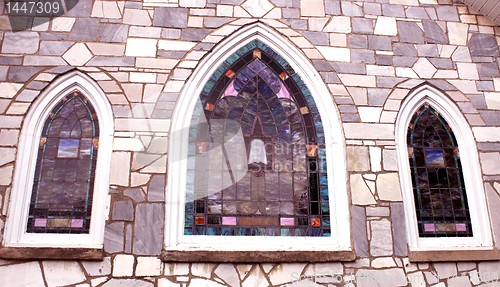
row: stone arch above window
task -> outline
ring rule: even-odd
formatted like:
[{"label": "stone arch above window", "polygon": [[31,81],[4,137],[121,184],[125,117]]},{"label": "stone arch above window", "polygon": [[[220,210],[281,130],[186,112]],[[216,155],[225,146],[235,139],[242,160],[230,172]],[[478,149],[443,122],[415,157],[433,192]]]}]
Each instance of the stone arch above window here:
[{"label": "stone arch above window", "polygon": [[338,113],[328,89],[305,56],[276,32],[260,23],[242,28],[218,45],[208,57],[202,61],[184,88],[173,116],[169,150],[167,201],[180,204],[167,204],[166,249],[164,256],[169,260],[182,260],[182,253],[195,246],[198,250],[227,251],[259,251],[297,250],[350,251],[350,230],[347,206],[345,148]]},{"label": "stone arch above window", "polygon": [[78,71],[73,71],[54,80],[37,98],[31,106],[22,128],[18,154],[3,246],[7,248],[3,253],[9,253],[8,248],[24,247],[43,248],[80,248],[98,250],[103,247],[106,201],[106,197],[109,186],[109,173],[113,131],[113,117],[111,107],[104,93],[94,81],[86,75]]},{"label": "stone arch above window", "polygon": [[445,94],[429,85],[424,85],[415,89],[402,103],[396,123],[396,143],[398,151],[400,176],[406,212],[407,233],[410,250],[410,260],[412,251],[432,250],[436,251],[445,250],[492,249],[491,229],[478,159],[478,152],[472,132],[466,120],[458,108]]}]

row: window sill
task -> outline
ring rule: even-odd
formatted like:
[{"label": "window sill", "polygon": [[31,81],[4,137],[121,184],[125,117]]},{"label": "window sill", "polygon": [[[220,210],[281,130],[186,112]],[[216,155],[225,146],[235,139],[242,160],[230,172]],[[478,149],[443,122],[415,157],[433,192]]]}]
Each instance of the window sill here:
[{"label": "window sill", "polygon": [[218,251],[196,250],[191,251],[163,250],[161,256],[162,261],[169,262],[200,262],[223,263],[267,263],[290,262],[350,262],[355,260],[356,256],[354,251]]},{"label": "window sill", "polygon": [[69,260],[79,259],[86,260],[102,260],[104,257],[104,253],[102,249],[80,248],[51,248],[29,247],[0,247],[0,258],[5,259],[46,259]]},{"label": "window sill", "polygon": [[500,260],[500,249],[490,249],[486,250],[482,249],[483,250],[427,250],[409,251],[408,256],[410,262],[432,262],[455,261],[485,261]]}]

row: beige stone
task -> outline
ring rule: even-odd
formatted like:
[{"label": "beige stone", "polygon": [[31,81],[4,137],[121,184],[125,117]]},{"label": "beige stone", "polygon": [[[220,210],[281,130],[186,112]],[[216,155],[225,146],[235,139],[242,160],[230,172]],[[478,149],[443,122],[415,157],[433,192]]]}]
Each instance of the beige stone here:
[{"label": "beige stone", "polygon": [[145,27],[139,26],[130,26],[129,31],[129,37],[150,38],[160,38],[161,36],[161,31],[162,29],[158,27],[153,27],[149,26]]},{"label": "beige stone", "polygon": [[468,24],[464,24],[457,22],[447,22],[448,31],[448,35],[450,43],[450,44],[459,45],[466,45],[467,43],[468,37],[467,39],[469,26]]},{"label": "beige stone", "polygon": [[340,78],[344,85],[348,86],[361,87],[376,87],[376,77],[374,76],[361,75],[347,74],[338,74],[339,78]]},{"label": "beige stone", "polygon": [[130,9],[126,8],[124,14],[123,19],[123,23],[126,24],[132,25],[147,26],[151,26],[152,22],[152,21],[149,14],[147,10],[135,9]]},{"label": "beige stone", "polygon": [[0,168],[0,185],[2,185],[6,186],[11,184],[12,177],[13,173],[13,166],[11,165],[7,166],[5,166]]},{"label": "beige stone", "polygon": [[0,286],[20,286],[31,286],[29,287],[46,286],[44,280],[40,266],[39,262],[35,261],[23,263],[4,266],[0,266]]},{"label": "beige stone", "polygon": [[266,0],[246,0],[241,6],[251,15],[255,17],[262,17],[274,8],[274,6],[270,1]]},{"label": "beige stone", "polygon": [[0,166],[2,166],[6,164],[14,161],[16,157],[16,149],[14,148],[0,148]]},{"label": "beige stone", "polygon": [[72,284],[79,283],[86,280],[86,277],[82,271],[78,262],[74,261],[43,261],[44,274],[47,281],[49,287],[63,286]]},{"label": "beige stone", "polygon": [[179,2],[179,6],[183,7],[196,8],[202,8],[206,6],[206,0],[180,0]]},{"label": "beige stone", "polygon": [[115,137],[113,143],[113,150],[118,151],[142,151],[145,149],[140,139],[136,138],[119,138]]},{"label": "beige stone", "polygon": [[476,64],[474,63],[456,63],[458,71],[459,77],[460,79],[473,80],[479,80],[479,76]]},{"label": "beige stone", "polygon": [[77,43],[74,45],[62,56],[65,61],[69,64],[73,66],[82,66],[88,62],[93,56],[85,44],[81,43]]},{"label": "beige stone", "polygon": [[125,55],[128,56],[151,57],[152,57],[156,56],[158,40],[152,39],[129,38],[127,41],[126,50]]},{"label": "beige stone", "polygon": [[135,260],[133,255],[132,255],[118,254],[120,255],[116,255],[113,261],[113,268],[112,273],[113,277],[126,277],[131,276],[133,275],[134,267],[134,262]]},{"label": "beige stone", "polygon": [[114,19],[118,19],[122,18],[122,14],[121,13],[117,2],[115,1],[111,1],[108,0],[104,1],[95,1],[93,7],[91,16],[93,17],[106,18]]},{"label": "beige stone", "polygon": [[51,27],[52,31],[63,32],[67,32],[71,31],[76,19],[71,17],[56,17],[50,21],[53,23],[51,25],[53,26]]},{"label": "beige stone", "polygon": [[178,283],[175,283],[171,281],[166,278],[161,278],[159,279],[158,280],[158,287],[181,287],[182,285]]},{"label": "beige stone", "polygon": [[488,109],[500,110],[500,93],[496,92],[486,92],[485,95],[485,99]]},{"label": "beige stone", "polygon": [[169,59],[147,58],[137,58],[136,61],[136,66],[140,68],[149,68],[156,69],[169,70],[174,68],[175,66],[179,61],[180,60],[170,59]]},{"label": "beige stone", "polygon": [[301,16],[306,16],[321,17],[325,16],[324,1],[322,0],[309,0],[305,1],[301,1]]},{"label": "beige stone", "polygon": [[390,4],[403,5],[414,6],[418,6],[419,4],[419,0],[390,0],[389,2]]},{"label": "beige stone", "polygon": [[170,120],[166,119],[126,119],[117,118],[115,121],[115,131],[130,131],[141,132],[145,131],[154,132],[168,132],[170,125]]},{"label": "beige stone", "polygon": [[395,262],[393,258],[391,257],[379,257],[381,258],[376,258],[372,260],[371,265],[372,267],[377,269],[393,267],[397,267]]},{"label": "beige stone", "polygon": [[391,201],[402,201],[402,197],[398,173],[388,173],[384,174],[378,174],[376,183],[377,189],[377,193],[380,200]]},{"label": "beige stone", "polygon": [[317,47],[320,52],[325,58],[326,60],[331,61],[346,62],[350,62],[350,50],[347,48],[330,47],[324,46],[319,46]]},{"label": "beige stone", "polygon": [[374,123],[379,122],[381,113],[382,112],[382,108],[376,107],[358,107],[358,112],[360,116],[362,122],[369,122]]},{"label": "beige stone", "polygon": [[130,152],[113,152],[111,160],[110,179],[110,184],[122,186],[128,186],[129,182],[129,169],[128,167],[130,163],[131,157]]},{"label": "beige stone", "polygon": [[162,271],[161,269],[162,265],[162,263],[160,259],[155,257],[138,257],[137,260],[137,264],[135,272],[136,277],[137,276],[157,276],[161,275]]},{"label": "beige stone", "polygon": [[3,129],[5,130],[0,130],[0,146],[16,146],[18,141],[19,134],[19,130],[7,130]]},{"label": "beige stone", "polygon": [[363,139],[365,140],[370,139],[394,139],[394,125],[390,124],[364,123],[343,123],[346,139]]},{"label": "beige stone", "polygon": [[375,26],[374,34],[381,35],[396,36],[398,32],[397,28],[396,19],[392,17],[379,16],[377,19]]},{"label": "beige stone", "polygon": [[6,113],[6,114],[11,115],[22,115],[26,114],[30,106],[30,103],[23,103],[15,102],[17,103],[12,103],[9,107]]},{"label": "beige stone", "polygon": [[156,83],[156,76],[158,76],[154,73],[138,72],[131,72],[130,75],[130,82],[137,83]]},{"label": "beige stone", "polygon": [[14,83],[4,82],[5,83],[0,83],[0,91],[2,91],[0,94],[0,98],[13,98],[18,92],[21,88],[22,88],[23,84]]},{"label": "beige stone", "polygon": [[414,72],[421,78],[425,78],[429,79],[433,77],[437,70],[426,58],[420,58],[415,64],[413,67]]},{"label": "beige stone", "polygon": [[483,173],[487,175],[496,175],[500,174],[500,153],[496,152],[490,152],[486,153],[480,153],[480,159],[482,167]]},{"label": "beige stone", "polygon": [[363,146],[348,146],[346,150],[347,152],[347,162],[348,170],[351,171],[367,171],[370,169],[369,156],[368,148]]},{"label": "beige stone", "polygon": [[368,187],[363,178],[360,174],[354,174],[350,176],[350,177],[352,204],[357,205],[371,205],[376,203],[374,196]]},{"label": "beige stone", "polygon": [[500,141],[500,127],[473,127],[472,129],[475,137],[478,142],[496,142]]},{"label": "beige stone", "polygon": [[300,275],[304,269],[306,265],[307,264],[301,263],[288,263],[286,264],[281,264],[274,267],[269,274],[269,278],[272,285],[275,286],[290,282],[292,281],[292,275],[294,274],[298,274]]},{"label": "beige stone", "polygon": [[163,50],[174,51],[188,51],[192,49],[196,44],[197,43],[187,41],[167,40],[160,40],[158,45],[159,49]]},{"label": "beige stone", "polygon": [[381,148],[379,147],[369,146],[370,155],[371,171],[373,172],[377,172],[381,171],[381,167],[382,155]]},{"label": "beige stone", "polygon": [[94,55],[115,56],[123,56],[125,51],[125,45],[123,44],[101,43],[87,43],[88,48],[89,48]]},{"label": "beige stone", "polygon": [[351,32],[351,21],[350,17],[344,16],[332,16],[330,21],[326,26],[323,31],[326,32],[331,32],[347,34]]}]

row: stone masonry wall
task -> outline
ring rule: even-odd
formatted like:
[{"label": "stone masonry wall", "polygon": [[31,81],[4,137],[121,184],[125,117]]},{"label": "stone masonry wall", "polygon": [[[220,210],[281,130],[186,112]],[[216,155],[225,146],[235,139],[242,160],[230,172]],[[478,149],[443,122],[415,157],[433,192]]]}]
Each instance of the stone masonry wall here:
[{"label": "stone masonry wall", "polygon": [[[103,262],[46,260],[40,261],[22,261],[0,260],[0,286],[137,286],[188,287],[221,286],[264,287],[271,286],[382,286],[489,287],[500,286],[500,262],[481,262],[409,263],[394,138],[394,124],[401,102],[413,87],[426,82],[442,90],[454,100],[468,121],[476,138],[495,242],[500,231],[500,55],[498,44],[500,29],[487,19],[468,10],[467,6],[447,0],[206,0],[100,1],[81,0],[78,5],[65,16],[23,32],[9,32],[7,17],[0,16],[0,222],[0,235],[5,224],[20,129],[31,102],[55,77],[75,68],[87,73],[105,91],[112,106],[115,119],[115,130],[109,193],[109,208],[104,247],[107,256]],[[346,139],[354,246],[358,260],[350,263],[214,264],[195,263],[187,264],[162,263],[159,257],[162,248],[168,135],[172,112],[180,91],[200,60],[220,41],[237,29],[258,20],[275,29],[304,53],[320,73],[339,109]]]}]

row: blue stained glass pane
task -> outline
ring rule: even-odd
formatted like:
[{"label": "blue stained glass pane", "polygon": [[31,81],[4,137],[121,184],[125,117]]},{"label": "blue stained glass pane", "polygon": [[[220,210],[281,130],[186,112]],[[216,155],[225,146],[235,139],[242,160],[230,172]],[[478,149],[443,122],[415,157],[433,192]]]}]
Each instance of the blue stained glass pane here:
[{"label": "blue stained glass pane", "polygon": [[328,201],[329,197],[329,193],[328,186],[321,186],[321,200]]},{"label": "blue stained glass pane", "polygon": [[187,235],[193,235],[193,231],[192,228],[184,228],[184,234]]}]

